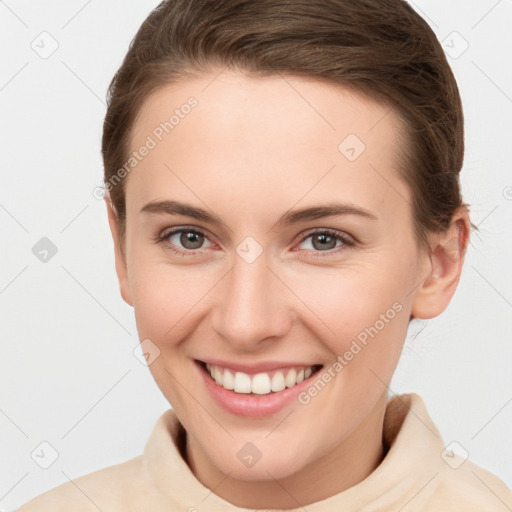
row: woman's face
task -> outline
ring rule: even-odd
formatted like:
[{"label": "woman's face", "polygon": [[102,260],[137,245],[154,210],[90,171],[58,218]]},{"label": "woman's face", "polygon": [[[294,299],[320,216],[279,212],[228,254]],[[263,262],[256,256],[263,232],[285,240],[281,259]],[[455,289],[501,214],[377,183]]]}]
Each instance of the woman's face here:
[{"label": "woman's face", "polygon": [[[188,454],[198,473],[220,472],[245,481],[285,478],[310,468],[329,468],[329,461],[363,457],[367,446],[380,446],[387,388],[400,356],[410,317],[420,305],[417,292],[431,271],[429,257],[419,252],[414,239],[410,190],[397,174],[400,140],[398,119],[388,108],[349,92],[317,81],[288,77],[250,78],[234,71],[183,80],[153,94],[144,104],[134,126],[131,143],[132,166],[126,178],[126,268],[117,252],[117,265],[123,298],[134,307],[139,335],[149,356],[150,370],[188,432]],[[210,377],[202,363],[219,367],[216,380],[239,391],[225,389]]]}]

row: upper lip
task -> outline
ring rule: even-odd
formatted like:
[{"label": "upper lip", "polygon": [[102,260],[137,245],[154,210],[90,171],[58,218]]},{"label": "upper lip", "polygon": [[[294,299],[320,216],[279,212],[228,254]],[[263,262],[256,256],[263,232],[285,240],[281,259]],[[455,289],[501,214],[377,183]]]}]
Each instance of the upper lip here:
[{"label": "upper lip", "polygon": [[249,374],[254,374],[288,368],[304,367],[321,365],[317,363],[312,363],[281,361],[263,361],[255,363],[245,363],[215,359],[203,359],[198,361],[203,363],[207,363],[211,365],[222,367]]}]

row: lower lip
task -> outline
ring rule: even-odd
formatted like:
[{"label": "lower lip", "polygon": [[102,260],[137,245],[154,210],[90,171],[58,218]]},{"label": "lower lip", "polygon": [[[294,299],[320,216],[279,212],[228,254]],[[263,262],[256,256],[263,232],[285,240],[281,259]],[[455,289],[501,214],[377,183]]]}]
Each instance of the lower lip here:
[{"label": "lower lip", "polygon": [[282,391],[269,393],[265,395],[243,394],[228,390],[219,385],[213,380],[208,372],[200,363],[196,361],[198,367],[207,388],[214,400],[227,411],[235,415],[256,418],[266,417],[276,413],[292,402],[297,396],[302,391],[310,385],[312,377],[319,372],[314,373],[308,378],[290,388],[286,388]]}]

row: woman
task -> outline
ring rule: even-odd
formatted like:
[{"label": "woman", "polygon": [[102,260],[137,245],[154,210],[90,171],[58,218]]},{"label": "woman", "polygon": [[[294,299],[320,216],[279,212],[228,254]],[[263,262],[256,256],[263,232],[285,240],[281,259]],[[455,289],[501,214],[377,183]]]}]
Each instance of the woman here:
[{"label": "woman", "polygon": [[288,509],[313,511],[364,510],[505,510],[512,508],[512,493],[500,479],[446,448],[419,395],[409,394],[388,399],[388,388],[412,319],[435,318],[447,308],[459,281],[472,224],[458,185],[464,150],[462,109],[457,85],[441,47],[428,25],[402,0],[243,1],[171,0],[160,4],[143,23],[111,85],[103,136],[106,203],[115,248],[116,268],[123,299],[134,308],[139,336],[152,376],[173,408],[161,415],[141,456],[68,482],[32,500],[19,510],[200,510]]}]

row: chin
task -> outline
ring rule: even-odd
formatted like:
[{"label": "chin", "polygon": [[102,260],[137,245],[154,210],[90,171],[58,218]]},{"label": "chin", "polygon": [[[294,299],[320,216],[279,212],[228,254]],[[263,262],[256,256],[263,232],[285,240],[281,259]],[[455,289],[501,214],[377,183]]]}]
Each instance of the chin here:
[{"label": "chin", "polygon": [[252,482],[259,481],[264,481],[281,480],[291,476],[299,471],[303,467],[294,464],[285,457],[280,457],[279,454],[274,454],[271,458],[263,459],[263,457],[251,467],[245,467],[241,464],[237,464],[233,465],[231,461],[222,461],[226,465],[218,468],[225,474],[229,474],[230,478],[242,481]]},{"label": "chin", "polygon": [[289,445],[276,439],[276,442],[263,442],[255,440],[253,444],[244,440],[236,439],[226,451],[209,453],[210,459],[220,471],[234,479],[244,481],[267,481],[277,479],[284,479],[298,472],[306,467],[308,463],[307,456],[304,452],[304,447],[311,449],[311,443],[303,442],[298,446],[294,443]]}]

